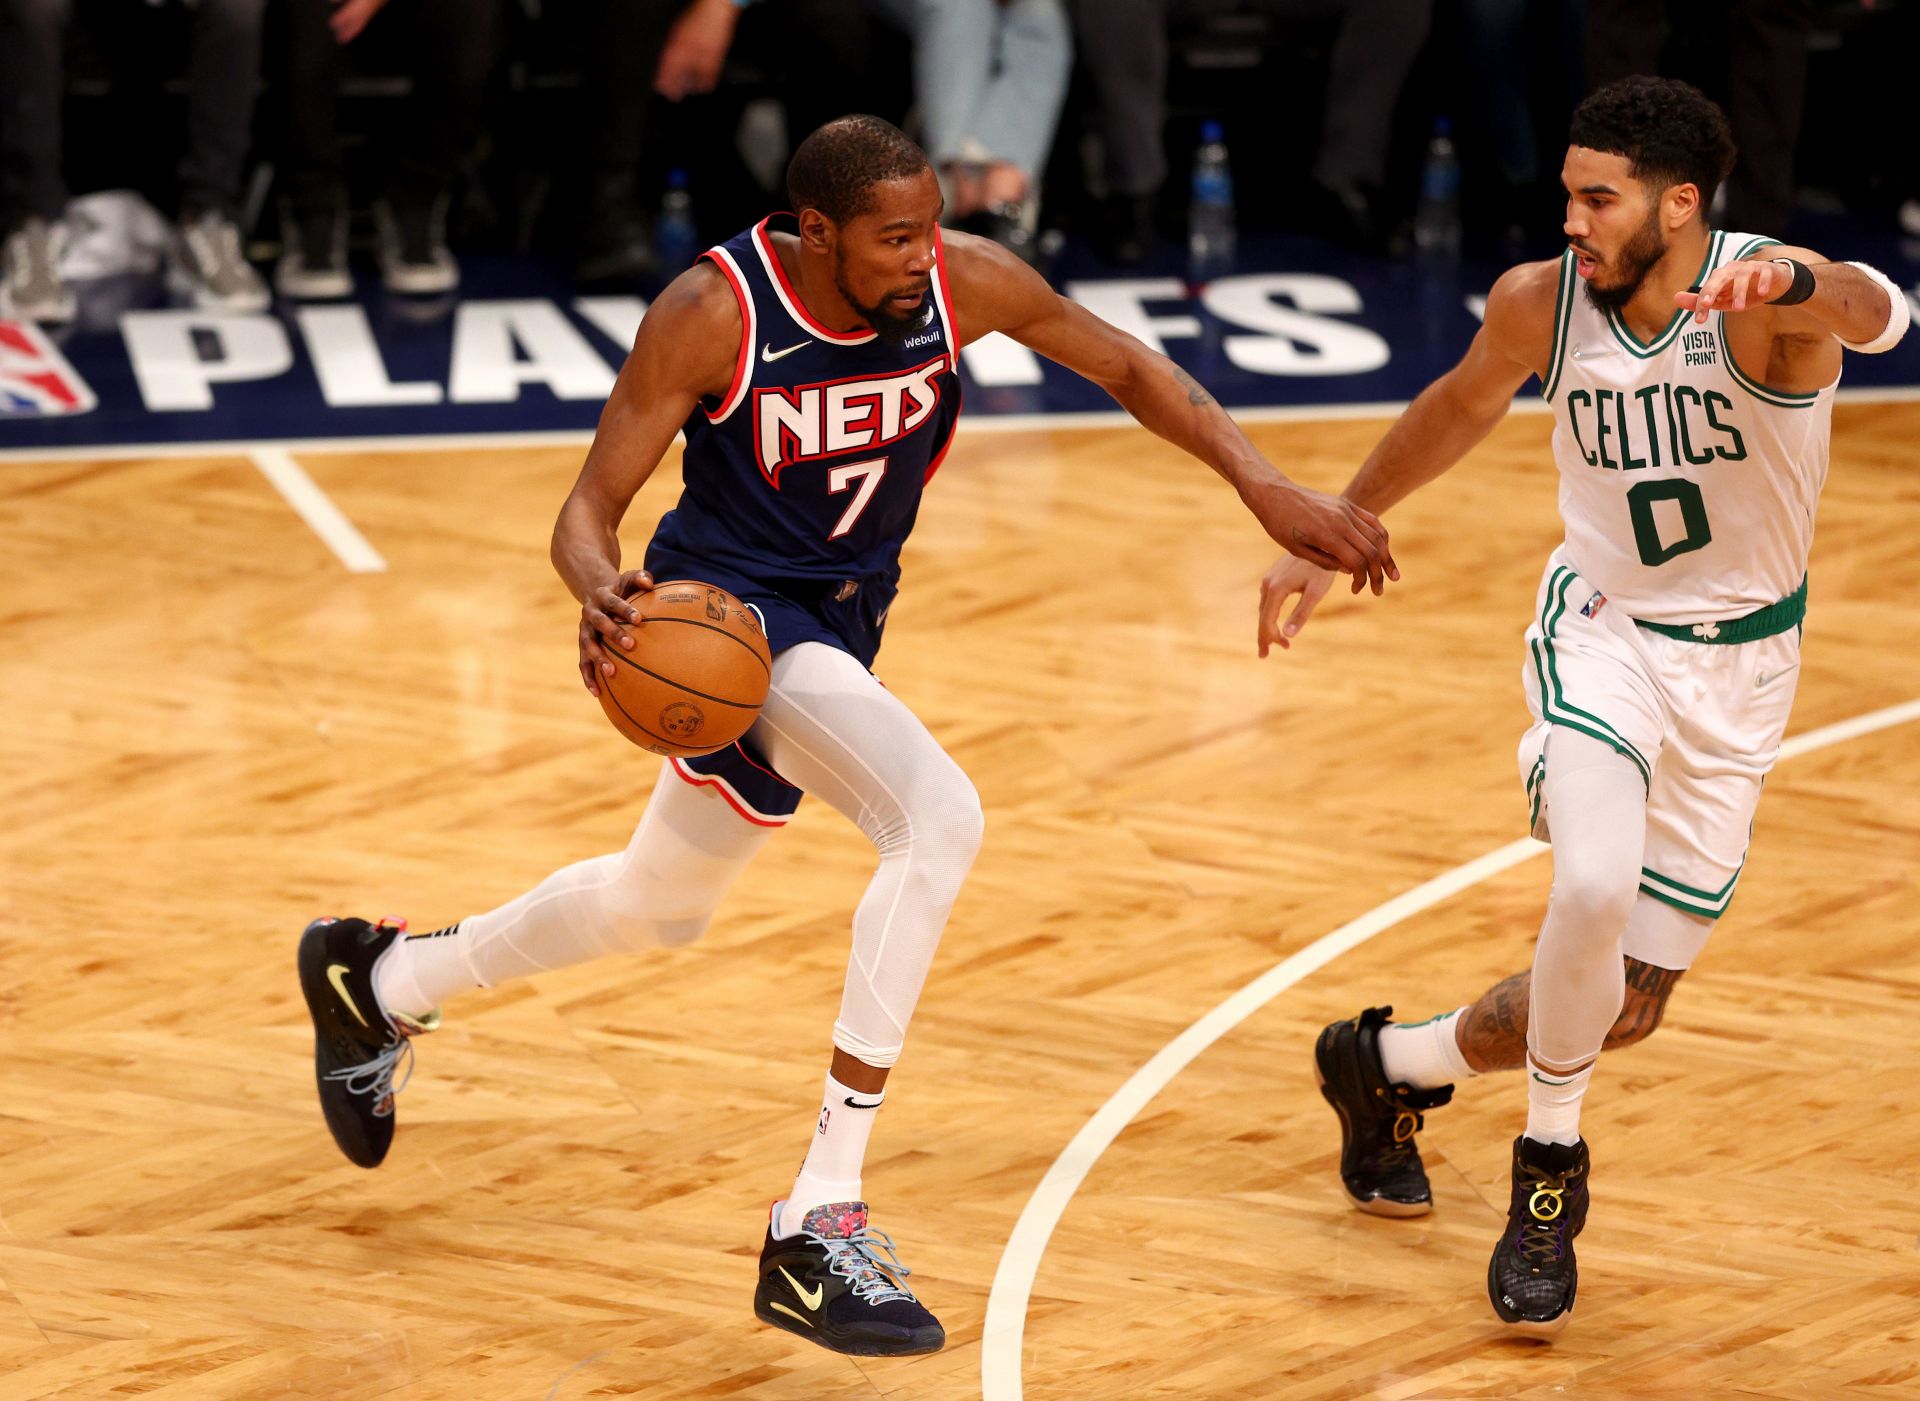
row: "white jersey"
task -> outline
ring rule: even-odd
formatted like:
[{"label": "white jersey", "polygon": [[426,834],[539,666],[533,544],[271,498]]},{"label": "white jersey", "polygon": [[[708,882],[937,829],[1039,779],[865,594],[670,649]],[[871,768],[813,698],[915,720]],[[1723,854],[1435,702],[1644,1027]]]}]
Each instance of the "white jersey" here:
[{"label": "white jersey", "polygon": [[[1554,409],[1553,453],[1560,472],[1560,501],[1569,557],[1579,572],[1629,617],[1682,626],[1737,617],[1793,595],[1805,579],[1818,499],[1827,475],[1834,385],[1803,395],[1771,390],[1745,374],[1728,353],[1722,312],[1699,326],[1681,309],[1651,343],[1642,344],[1617,315],[1601,314],[1583,292],[1571,251],[1562,255],[1552,360],[1542,391]],[[1711,270],[1777,240],[1715,231],[1696,284]]]}]

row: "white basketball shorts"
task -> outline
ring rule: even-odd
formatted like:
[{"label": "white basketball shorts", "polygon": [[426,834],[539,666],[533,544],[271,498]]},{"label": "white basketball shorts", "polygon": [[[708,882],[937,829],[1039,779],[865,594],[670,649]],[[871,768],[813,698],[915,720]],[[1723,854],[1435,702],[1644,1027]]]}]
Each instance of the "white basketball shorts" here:
[{"label": "white basketball shorts", "polygon": [[1648,821],[1640,890],[1696,917],[1716,919],[1728,908],[1744,864],[1763,781],[1776,760],[1798,682],[1800,628],[1734,646],[1687,641],[1646,630],[1621,613],[1566,559],[1564,546],[1549,559],[1527,635],[1523,673],[1527,703],[1535,722],[1523,736],[1518,755],[1534,836],[1549,841],[1549,813],[1542,810],[1548,734],[1555,725],[1576,729],[1613,747],[1636,766],[1648,788]]}]

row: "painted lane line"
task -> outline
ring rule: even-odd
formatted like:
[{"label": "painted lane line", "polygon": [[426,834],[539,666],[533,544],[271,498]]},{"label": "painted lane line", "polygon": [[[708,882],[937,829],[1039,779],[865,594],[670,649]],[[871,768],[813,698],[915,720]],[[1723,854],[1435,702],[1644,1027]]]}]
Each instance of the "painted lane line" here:
[{"label": "painted lane line", "polygon": [[263,445],[248,453],[255,466],[348,569],[355,573],[386,572],[387,562],[285,449]]},{"label": "painted lane line", "polygon": [[[982,1401],[1021,1401],[1024,1324],[1041,1257],[1071,1198],[1104,1152],[1140,1111],[1198,1056],[1251,1015],[1305,977],[1388,929],[1550,849],[1547,845],[1525,837],[1494,850],[1400,894],[1296,952],[1201,1016],[1134,1073],[1074,1136],[1034,1190],[1013,1229],[992,1284],[982,1337]],[[1780,758],[1787,759],[1920,719],[1920,698],[1813,730],[1783,742]]]}]

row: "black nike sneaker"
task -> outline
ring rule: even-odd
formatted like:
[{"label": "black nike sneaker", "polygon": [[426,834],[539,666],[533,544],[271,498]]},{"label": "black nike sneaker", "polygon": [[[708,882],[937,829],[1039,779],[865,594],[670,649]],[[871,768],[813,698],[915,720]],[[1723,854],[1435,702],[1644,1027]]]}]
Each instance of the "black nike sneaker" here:
[{"label": "black nike sneaker", "polygon": [[1379,1032],[1390,1020],[1392,1007],[1368,1008],[1357,1017],[1328,1025],[1321,1033],[1315,1046],[1315,1063],[1321,1093],[1340,1118],[1342,1133],[1340,1172],[1345,1193],[1356,1208],[1377,1216],[1408,1217],[1426,1214],[1432,1210],[1431,1188],[1414,1137],[1424,1126],[1423,1112],[1446,1104],[1452,1098],[1452,1085],[1424,1090],[1387,1081],[1378,1047]]},{"label": "black nike sneaker", "polygon": [[[782,1239],[774,1236],[770,1227],[763,1247],[754,1302],[755,1314],[762,1320],[839,1353],[862,1356],[895,1356],[937,1352],[945,1343],[944,1329],[903,1283],[910,1271],[899,1262],[892,1240],[883,1233],[868,1231],[865,1202],[842,1202],[815,1207],[806,1214],[800,1233]],[[773,1219],[777,1220],[783,1202],[774,1204]]]},{"label": "black nike sneaker", "polygon": [[1584,1226],[1588,1208],[1589,1155],[1584,1139],[1572,1145],[1538,1143],[1523,1136],[1514,1142],[1510,1207],[1505,1231],[1495,1248],[1488,1269],[1488,1293],[1496,1313],[1515,1333],[1550,1338],[1565,1328],[1575,1303],[1578,1271],[1572,1242]]},{"label": "black nike sneaker", "polygon": [[[411,1037],[438,1027],[438,1011],[422,1019],[383,1010],[374,992],[372,973],[375,962],[405,930],[405,921],[321,918],[307,925],[299,942],[298,963],[301,986],[315,1030],[316,1080],[325,1122],[340,1149],[353,1163],[371,1169],[387,1155],[394,1131],[394,1097],[412,1071]],[[405,1065],[400,1084],[394,1084],[395,1071]]]}]

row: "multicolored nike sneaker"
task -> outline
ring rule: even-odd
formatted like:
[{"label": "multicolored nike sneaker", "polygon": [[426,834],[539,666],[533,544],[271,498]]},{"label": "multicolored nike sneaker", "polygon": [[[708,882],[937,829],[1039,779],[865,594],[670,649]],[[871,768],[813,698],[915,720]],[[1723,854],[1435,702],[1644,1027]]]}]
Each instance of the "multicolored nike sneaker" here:
[{"label": "multicolored nike sneaker", "polygon": [[1491,1257],[1488,1270],[1488,1293],[1495,1311],[1513,1333],[1547,1338],[1558,1334],[1569,1321],[1577,1290],[1577,1265],[1572,1242],[1584,1227],[1588,1209],[1589,1153],[1584,1139],[1571,1145],[1538,1143],[1521,1135],[1514,1143],[1510,1205],[1506,1228]]},{"label": "multicolored nike sneaker", "polygon": [[1390,1022],[1392,1007],[1377,1007],[1324,1028],[1315,1046],[1315,1065],[1321,1093],[1339,1116],[1342,1132],[1340,1174],[1344,1191],[1355,1208],[1378,1216],[1407,1217],[1427,1214],[1432,1208],[1430,1184],[1414,1137],[1424,1126],[1424,1111],[1445,1105],[1452,1098],[1452,1085],[1423,1090],[1387,1081],[1378,1046],[1379,1031]]},{"label": "multicolored nike sneaker", "polygon": [[307,925],[299,943],[298,964],[301,986],[314,1027],[316,1080],[325,1122],[341,1151],[355,1164],[369,1168],[379,1165],[388,1152],[395,1128],[394,1099],[413,1069],[411,1039],[440,1025],[437,1011],[422,1019],[383,1010],[373,989],[373,967],[404,929],[406,921],[321,918]]},{"label": "multicolored nike sneaker", "polygon": [[782,1239],[771,1232],[785,1202],[775,1202],[762,1253],[753,1309],[761,1320],[840,1353],[861,1356],[889,1356],[931,1353],[945,1345],[944,1329],[903,1283],[910,1272],[899,1260],[891,1238],[868,1229],[868,1210],[864,1201],[820,1205],[807,1212],[799,1233]]}]

